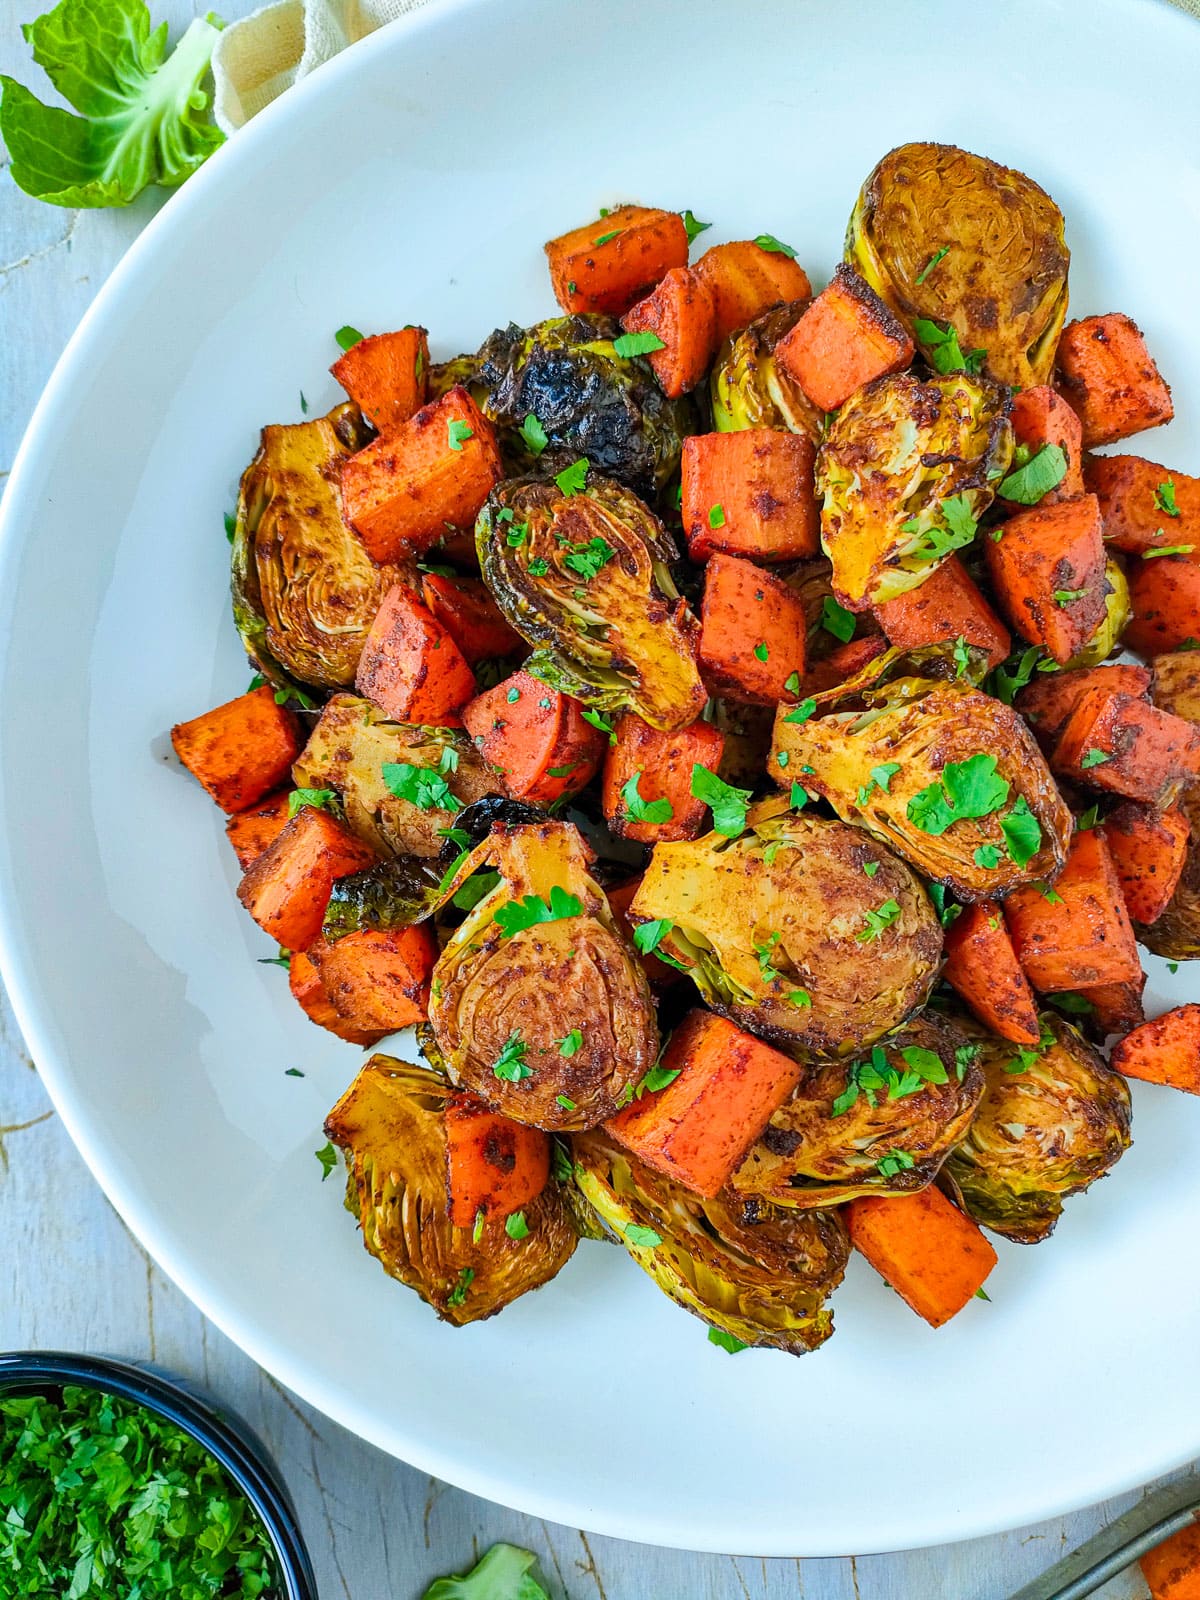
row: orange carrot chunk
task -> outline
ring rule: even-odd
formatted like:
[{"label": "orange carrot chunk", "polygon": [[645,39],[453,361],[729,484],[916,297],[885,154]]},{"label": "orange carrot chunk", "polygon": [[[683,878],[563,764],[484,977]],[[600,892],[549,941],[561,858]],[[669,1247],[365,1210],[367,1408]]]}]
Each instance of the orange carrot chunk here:
[{"label": "orange carrot chunk", "polygon": [[1112,858],[1100,829],[1076,833],[1063,870],[1052,886],[1034,885],[1017,888],[1004,902],[1005,919],[1021,966],[1033,987],[1044,994],[1104,984],[1141,981],[1142,971],[1133,932]]},{"label": "orange carrot chunk", "polygon": [[891,645],[910,650],[961,637],[966,643],[987,651],[990,665],[994,667],[1007,658],[1011,650],[1011,634],[992,609],[957,556],[952,555],[932,572],[919,586],[873,608],[875,617]]},{"label": "orange carrot chunk", "polygon": [[475,677],[449,632],[404,584],[395,584],[387,591],[368,633],[356,673],[356,688],[397,722],[434,726],[450,724],[475,691]]},{"label": "orange carrot chunk", "polygon": [[1162,810],[1126,802],[1104,819],[1104,833],[1130,917],[1134,923],[1149,924],[1157,920],[1172,897],[1186,863],[1190,831],[1188,818],[1178,805]]},{"label": "orange carrot chunk", "polygon": [[857,390],[874,379],[900,371],[911,363],[915,352],[912,338],[887,305],[852,268],[843,263],[836,268],[834,277],[775,348],[775,359],[800,385],[810,400],[822,411],[836,410]]},{"label": "orange carrot chunk", "polygon": [[693,767],[699,764],[716,774],[724,751],[725,737],[711,722],[698,721],[674,733],[653,729],[634,713],[627,711],[616,724],[615,737],[605,755],[602,784],[602,807],[609,830],[617,836],[645,843],[694,839],[703,831],[708,807],[691,794]]},{"label": "orange carrot chunk", "polygon": [[975,1295],[997,1263],[997,1253],[976,1224],[933,1186],[913,1194],[896,1197],[863,1197],[847,1203],[844,1212],[853,1245],[914,1311],[936,1329],[958,1313]]},{"label": "orange carrot chunk", "polygon": [[1020,967],[998,905],[981,903],[965,907],[946,931],[944,979],[956,990],[979,1021],[997,1036],[1020,1044],[1035,1045],[1040,1039],[1036,1001]]},{"label": "orange carrot chunk", "polygon": [[318,939],[306,951],[318,971],[327,994],[337,1013],[361,1030],[392,1032],[422,1020],[427,1016],[430,979],[439,948],[428,924],[392,929],[363,928],[334,941]]},{"label": "orange carrot chunk", "polygon": [[258,804],[232,816],[226,826],[226,833],[237,857],[240,868],[244,872],[272,842],[289,820],[289,801],[290,791],[285,789],[269,796]]},{"label": "orange carrot chunk", "polygon": [[1193,1524],[1180,1530],[1139,1558],[1139,1564],[1150,1593],[1150,1600],[1200,1600],[1200,1525]]},{"label": "orange carrot chunk", "polygon": [[1135,323],[1123,314],[1116,313],[1075,320],[1064,328],[1056,351],[1061,390],[1081,420],[1085,449],[1111,443],[1173,419],[1171,392],[1149,354],[1142,333]]},{"label": "orange carrot chunk", "polygon": [[443,537],[448,527],[469,529],[488,494],[503,472],[494,430],[463,387],[456,387],[436,401],[423,407],[387,437],[381,437],[343,462],[341,479],[342,509],[370,557],[381,566],[424,551]]},{"label": "orange carrot chunk", "polygon": [[682,492],[681,513],[691,559],[702,563],[715,552],[725,552],[768,563],[806,558],[819,554],[819,519],[814,484],[815,448],[808,438],[781,430],[756,428],[694,436],[685,439],[681,465]]},{"label": "orange carrot chunk", "polygon": [[290,778],[290,769],[304,743],[297,718],[276,702],[273,688],[266,684],[172,729],[170,739],[179,759],[223,810],[234,814],[251,806]]},{"label": "orange carrot chunk", "polygon": [[1136,697],[1145,697],[1150,689],[1151,674],[1146,668],[1127,663],[1110,663],[1098,667],[1072,669],[1061,673],[1039,674],[1018,693],[1014,702],[1044,749],[1053,749],[1080,701],[1094,688]]},{"label": "orange carrot chunk", "polygon": [[565,312],[601,312],[623,315],[672,269],[687,267],[688,243],[686,227],[678,213],[633,205],[615,207],[601,218],[549,241],[545,247],[555,299]]},{"label": "orange carrot chunk", "polygon": [[774,704],[783,699],[799,699],[798,685],[805,668],[806,617],[801,599],[778,579],[738,557],[719,553],[713,556],[706,569],[698,658],[704,679],[715,694],[754,704]]},{"label": "orange carrot chunk", "polygon": [[456,1227],[473,1228],[478,1218],[506,1218],[539,1196],[550,1176],[550,1140],[546,1133],[495,1112],[474,1096],[464,1091],[448,1100],[444,1114],[447,1145],[447,1185],[449,1221]]},{"label": "orange carrot chunk", "polygon": [[819,694],[836,687],[852,678],[887,648],[888,641],[881,633],[847,642],[827,656],[809,666],[801,681],[804,696]]},{"label": "orange carrot chunk", "polygon": [[542,805],[582,789],[597,772],[608,744],[606,734],[583,719],[583,708],[577,701],[550,688],[521,670],[472,700],[462,710],[463,723],[485,761],[497,772],[508,795]]},{"label": "orange carrot chunk", "polygon": [[1200,1094],[1200,1004],[1188,1003],[1177,1007],[1137,1027],[1114,1047],[1111,1057],[1111,1065],[1126,1076],[1177,1088],[1193,1094]]},{"label": "orange carrot chunk", "polygon": [[1084,469],[1087,488],[1099,498],[1106,543],[1120,550],[1138,556],[1153,548],[1191,546],[1183,551],[1194,562],[1200,562],[1200,479],[1133,455],[1089,456]]},{"label": "orange carrot chunk", "polygon": [[1050,762],[1053,771],[1081,784],[1162,807],[1170,804],[1183,786],[1200,773],[1200,727],[1150,704],[1147,700],[1098,688],[1090,690],[1077,705],[1059,739]]},{"label": "orange carrot chunk", "polygon": [[700,257],[693,270],[710,289],[714,298],[718,343],[745,326],[758,315],[779,302],[807,299],[812,292],[808,276],[793,258],[783,251],[765,249],[754,241],[736,241],[713,246]]},{"label": "orange carrot chunk", "polygon": [[431,613],[447,632],[466,660],[473,665],[482,660],[500,658],[525,650],[526,646],[501,613],[485,584],[477,579],[426,573],[422,579],[422,597]]},{"label": "orange carrot chunk", "polygon": [[1075,992],[1093,1008],[1086,1020],[1091,1032],[1102,1039],[1108,1035],[1126,1032],[1144,1021],[1142,998],[1145,982],[1144,976],[1140,982],[1087,986]]},{"label": "orange carrot chunk", "polygon": [[424,405],[427,392],[429,361],[427,329],[411,326],[394,332],[365,337],[350,347],[329,370],[381,436],[390,437]]},{"label": "orange carrot chunk", "polygon": [[363,1029],[340,1015],[329,998],[316,967],[305,953],[298,951],[291,954],[289,966],[289,984],[292,994],[312,1022],[348,1042],[365,1046],[375,1044],[388,1030],[379,1028]]},{"label": "orange carrot chunk", "polygon": [[1042,645],[1053,659],[1062,665],[1080,650],[1104,619],[1106,590],[1102,524],[1095,496],[1088,495],[1049,506],[1039,505],[1015,515],[1003,524],[1001,538],[984,540],[988,568],[1000,607],[1012,628],[1029,643]]},{"label": "orange carrot chunk", "polygon": [[646,356],[664,393],[674,399],[694,389],[704,379],[717,348],[715,301],[710,287],[687,267],[674,267],[665,274],[650,295],[634,304],[622,319],[622,327],[629,333],[652,333],[661,343],[661,348],[647,352]]},{"label": "orange carrot chunk", "polygon": [[1011,419],[1016,444],[1026,445],[1034,455],[1048,444],[1063,450],[1067,463],[1066,474],[1057,486],[1044,494],[1037,504],[1048,505],[1078,497],[1084,492],[1082,465],[1082,426],[1078,417],[1064,398],[1048,385],[1039,385],[1022,391],[1014,397]]},{"label": "orange carrot chunk", "polygon": [[327,811],[305,805],[244,874],[238,890],[239,899],[263,931],[288,951],[305,951],[318,938],[334,880],[375,863],[376,853]]},{"label": "orange carrot chunk", "polygon": [[1200,565],[1189,557],[1167,556],[1133,562],[1129,573],[1132,616],[1123,636],[1125,645],[1144,657],[1200,645]]},{"label": "orange carrot chunk", "polygon": [[663,1072],[677,1074],[665,1087],[632,1102],[604,1125],[609,1133],[645,1163],[695,1193],[714,1198],[740,1164],[775,1112],[794,1091],[801,1070],[796,1062],[724,1019],[702,1009],[692,1010],[673,1033],[660,1065]]}]

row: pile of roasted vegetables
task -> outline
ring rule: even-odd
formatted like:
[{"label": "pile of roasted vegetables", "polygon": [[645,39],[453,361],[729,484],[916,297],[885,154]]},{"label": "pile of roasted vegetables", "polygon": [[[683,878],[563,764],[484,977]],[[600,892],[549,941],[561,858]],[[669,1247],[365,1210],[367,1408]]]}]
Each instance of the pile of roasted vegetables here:
[{"label": "pile of roasted vegetables", "polygon": [[1172,418],[1170,393],[1132,320],[1115,312],[1066,323],[1068,256],[1059,208],[1029,177],[951,147],[914,143],[888,153],[864,183],[833,280],[815,297],[793,250],[769,234],[688,255],[702,224],[691,215],[624,204],[545,246],[559,317],[494,332],[476,354],[432,363],[423,327],[365,337],[344,327],[333,372],[350,398],[324,417],[264,429],[231,523],[234,616],[256,675],[248,693],[173,730],[177,755],[227,813],[246,910],[281,948],[296,999],[314,1023],[361,1046],[415,1023],[424,1065],[373,1054],[328,1117],[366,1249],[453,1324],[485,1318],[557,1274],[582,1237],[614,1239],[725,1348],[819,1346],[853,1245],[928,1323],[939,1326],[979,1294],[997,1255],[982,1229],[1028,1244],[1049,1236],[1067,1199],[1107,1173],[1130,1143],[1130,1077],[1200,1093],[1200,1004],[1145,1021],[1139,944],[1175,962],[1200,956],[1200,480],[1135,455],[1091,453]]}]

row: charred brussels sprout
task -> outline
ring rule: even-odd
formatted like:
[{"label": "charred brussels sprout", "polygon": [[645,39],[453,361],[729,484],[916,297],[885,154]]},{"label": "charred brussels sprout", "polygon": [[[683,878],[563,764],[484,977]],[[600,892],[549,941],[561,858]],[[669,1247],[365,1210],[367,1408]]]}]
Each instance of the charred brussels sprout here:
[{"label": "charred brussels sprout", "polygon": [[454,1227],[448,1218],[445,1110],[453,1092],[438,1073],[382,1055],[374,1055],[327,1117],[325,1133],[344,1153],[348,1174],[346,1205],[360,1222],[364,1245],[390,1275],[412,1288],[446,1320],[459,1326],[494,1315],[523,1294],[551,1280],[572,1255],[578,1238],[558,1185],[552,1182],[522,1212],[528,1232],[518,1240],[510,1235],[499,1217],[479,1229]]},{"label": "charred brussels sprout", "polygon": [[1131,597],[1124,569],[1114,557],[1109,556],[1106,562],[1105,573],[1107,588],[1104,617],[1096,631],[1079,652],[1066,663],[1067,668],[1096,666],[1107,660],[1119,647],[1121,637],[1132,615]]},{"label": "charred brussels sprout", "polygon": [[603,315],[579,314],[549,319],[526,330],[512,324],[493,333],[478,352],[474,392],[485,414],[501,429],[501,441],[512,460],[530,465],[547,452],[542,464],[556,468],[578,457],[587,457],[595,469],[652,499],[677,472],[684,437],[697,430],[694,407],[688,399],[670,400],[663,395],[646,361],[618,356],[613,342],[621,333],[620,324]]},{"label": "charred brussels sprout", "polygon": [[936,978],[942,945],[941,926],[923,887],[905,864],[860,832],[833,821],[794,814],[783,800],[757,806],[746,818],[747,829],[734,839],[716,831],[694,841],[658,844],[630,908],[634,922],[665,924],[654,947],[686,968],[710,1007],[775,1042],[816,1052],[842,1054],[880,1037],[924,1003]]},{"label": "charred brussels sprout", "polygon": [[[912,330],[925,359],[942,372],[957,355],[1004,384],[1029,387],[1048,381],[1067,307],[1069,258],[1061,212],[1048,195],[1026,175],[952,146],[916,142],[894,149],[877,164],[863,186],[848,226],[846,258]],[[957,334],[957,351],[944,338],[947,327]]]},{"label": "charred brussels sprout", "polygon": [[985,1085],[979,1109],[962,1143],[951,1153],[944,1170],[958,1190],[964,1207],[979,1224],[1021,1243],[1036,1243],[1053,1232],[1066,1197],[1082,1191],[1109,1171],[1130,1144],[1130,1095],[1127,1082],[1059,1016],[1043,1015],[1041,1045],[1026,1049],[989,1035],[977,1041]]},{"label": "charred brussels sprout", "polygon": [[334,689],[352,685],[365,637],[386,590],[401,576],[397,568],[375,566],[342,516],[337,487],[341,461],[365,445],[371,434],[356,407],[344,403],[324,417],[300,424],[264,427],[258,452],[242,478],[232,551],[232,591],[235,622],[252,663],[276,687],[293,688],[298,683]]},{"label": "charred brussels sprout", "polygon": [[440,902],[441,871],[434,862],[411,856],[377,864],[335,880],[324,916],[321,936],[329,942],[363,930],[389,930],[410,926],[431,916]]},{"label": "charred brussels sprout", "polygon": [[774,348],[800,318],[811,302],[804,299],[779,306],[754,319],[745,329],[726,340],[718,354],[709,380],[713,425],[718,432],[767,427],[803,434],[819,445],[824,427],[823,414],[810,402],[797,382],[774,362]]},{"label": "charred brussels sprout", "polygon": [[836,1205],[862,1195],[911,1193],[931,1183],[951,1150],[965,1137],[983,1091],[983,1075],[974,1062],[975,1051],[962,1033],[933,1015],[925,1014],[885,1037],[865,1057],[810,1067],[791,1100],[776,1112],[765,1132],[729,1183],[739,1196],[757,1196],[781,1206],[816,1207]]},{"label": "charred brussels sprout", "polygon": [[581,1130],[605,1120],[655,1063],[659,1042],[654,1005],[640,959],[618,931],[604,893],[589,874],[591,855],[573,825],[549,823],[498,829],[465,859],[444,890],[450,896],[480,866],[491,866],[500,876],[451,937],[434,968],[429,1019],[446,1064],[475,1094],[516,1120],[548,1129]]},{"label": "charred brussels sprout", "polygon": [[394,722],[368,700],[349,695],[336,695],[328,702],[292,772],[298,787],[335,789],[340,795],[348,824],[382,854],[437,859],[444,845],[443,830],[454,825],[460,807],[479,800],[496,786],[470,740],[460,730],[414,726]]},{"label": "charred brussels sprout", "polygon": [[1018,886],[1055,875],[1065,861],[1072,828],[1072,817],[1031,734],[1018,713],[963,681],[937,681],[926,673],[888,677],[912,661],[893,649],[876,658],[857,679],[815,698],[815,711],[804,721],[782,706],[777,713],[770,772],[781,783],[790,783],[797,770],[805,772],[804,785],[829,802],[843,820],[860,825],[913,863],[923,874],[968,902],[998,898]]},{"label": "charred brussels sprout", "polygon": [[837,1213],[786,1211],[756,1200],[744,1206],[728,1193],[706,1201],[646,1167],[598,1131],[574,1139],[575,1178],[585,1197],[634,1259],[673,1301],[746,1344],[775,1348],[799,1355],[820,1346],[833,1332],[833,1319],[824,1301],[842,1280],[849,1251],[848,1235]]},{"label": "charred brussels sprout", "polygon": [[606,711],[630,708],[656,729],[679,730],[699,717],[707,698],[696,662],[699,625],[674,586],[668,564],[678,556],[670,536],[645,504],[619,483],[592,475],[586,488],[566,494],[554,483],[531,479],[510,480],[497,487],[481,511],[475,532],[483,576],[511,626],[538,649],[524,667],[553,687]]},{"label": "charred brussels sprout", "polygon": [[986,380],[957,373],[921,380],[909,372],[877,379],[856,392],[833,419],[816,458],[816,488],[822,499],[820,539],[833,567],[832,585],[839,602],[855,611],[888,601],[920,584],[955,550],[971,542],[978,519],[994,499],[994,484],[1006,471],[1014,449],[1007,391]]}]

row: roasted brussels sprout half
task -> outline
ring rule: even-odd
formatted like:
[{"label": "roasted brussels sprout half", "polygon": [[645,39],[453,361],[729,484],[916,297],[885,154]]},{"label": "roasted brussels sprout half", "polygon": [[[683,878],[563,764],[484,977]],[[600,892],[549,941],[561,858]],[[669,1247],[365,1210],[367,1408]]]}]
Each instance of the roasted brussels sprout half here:
[{"label": "roasted brussels sprout half", "polygon": [[862,1195],[911,1193],[931,1183],[951,1150],[965,1137],[983,1092],[983,1074],[975,1064],[976,1050],[962,1033],[932,1013],[915,1018],[876,1044],[868,1056],[810,1067],[790,1101],[774,1114],[768,1127],[728,1185],[739,1196],[757,1196],[781,1206],[816,1207],[836,1205]]},{"label": "roasted brussels sprout half", "polygon": [[706,1201],[656,1173],[597,1131],[573,1139],[576,1181],[586,1198],[635,1260],[671,1299],[744,1344],[777,1348],[798,1355],[819,1347],[833,1332],[833,1318],[824,1301],[842,1280],[850,1247],[845,1225],[835,1212],[789,1212],[756,1199],[744,1206],[728,1193]]},{"label": "roasted brussels sprout half", "polygon": [[454,825],[459,807],[478,801],[496,785],[469,738],[459,730],[415,726],[393,722],[370,701],[343,693],[329,700],[292,772],[297,787],[337,790],[350,827],[383,854],[437,859],[444,845],[443,830]]},{"label": "roasted brussels sprout half", "polygon": [[783,706],[778,711],[769,771],[782,785],[802,771],[804,786],[829,802],[840,817],[864,828],[912,862],[924,874],[967,902],[999,898],[1019,885],[1054,876],[1064,863],[1073,825],[1071,815],[1031,734],[1018,713],[963,681],[938,681],[925,675],[889,677],[907,658],[893,649],[876,658],[857,679],[815,698],[815,711],[805,720]]},{"label": "roasted brussels sprout half", "polygon": [[[1062,214],[1048,195],[1026,175],[952,146],[916,142],[894,149],[876,165],[862,188],[848,225],[846,258],[912,330],[923,356],[940,371],[959,355],[1000,382],[1025,388],[1048,381],[1067,307],[1069,258]],[[944,336],[948,326],[957,334],[958,351],[951,350]]]},{"label": "roasted brussels sprout half", "polygon": [[1104,564],[1104,579],[1109,591],[1104,598],[1104,619],[1080,652],[1067,662],[1067,667],[1097,667],[1119,647],[1122,635],[1133,613],[1133,605],[1129,596],[1129,581],[1125,575],[1125,569],[1113,555]]},{"label": "roasted brussels sprout half", "polygon": [[440,902],[441,871],[434,862],[414,856],[406,856],[396,860],[386,861],[336,879],[326,908],[322,929],[322,938],[331,942],[350,934],[366,930],[389,930],[409,926],[429,918]]},{"label": "roasted brussels sprout half", "polygon": [[1042,1038],[1038,1047],[1024,1048],[990,1035],[976,1040],[984,1084],[982,1101],[966,1136],[948,1158],[945,1170],[970,1215],[981,1225],[1021,1243],[1037,1243],[1054,1230],[1066,1197],[1082,1191],[1109,1171],[1130,1144],[1131,1105],[1128,1084],[1063,1018],[1047,1013],[1041,1018]]},{"label": "roasted brussels sprout half", "polygon": [[907,372],[879,378],[856,392],[833,419],[817,454],[816,488],[822,498],[820,539],[833,567],[832,586],[838,600],[853,611],[881,604],[917,586],[956,550],[973,539],[975,524],[994,498],[994,484],[1006,471],[1014,450],[1007,391],[986,380],[957,373],[922,380]]},{"label": "roasted brussels sprout half", "polygon": [[616,926],[605,895],[588,872],[592,856],[572,824],[548,822],[495,830],[489,839],[469,854],[445,887],[449,897],[482,865],[495,869],[500,876],[451,937],[434,968],[429,1020],[449,1070],[485,1101],[517,1120],[548,1129],[584,1129],[613,1116],[625,1095],[654,1066],[659,1046],[655,1008],[641,962]]},{"label": "roasted brussels sprout half", "polygon": [[492,334],[479,351],[472,390],[483,411],[501,429],[501,442],[510,459],[531,466],[536,462],[554,469],[585,456],[594,468],[648,498],[653,498],[677,472],[684,437],[696,431],[696,413],[690,399],[666,399],[645,360],[619,357],[612,342],[621,334],[620,324],[605,315],[578,314],[553,318],[525,330],[513,324]]},{"label": "roasted brussels sprout half", "polygon": [[709,377],[713,425],[718,432],[767,427],[807,435],[816,444],[820,443],[825,419],[794,379],[774,362],[774,348],[802,316],[810,302],[803,300],[783,304],[754,319],[746,328],[723,342]]},{"label": "roasted brussels sprout half", "polygon": [[372,1056],[326,1119],[325,1133],[344,1153],[348,1174],[346,1205],[359,1221],[365,1246],[389,1274],[412,1288],[446,1320],[459,1326],[494,1315],[521,1295],[551,1280],[570,1257],[578,1240],[559,1186],[552,1181],[522,1212],[528,1233],[513,1239],[501,1218],[488,1219],[481,1229],[454,1227],[448,1218],[445,1108],[453,1092],[437,1072],[379,1054]]},{"label": "roasted brussels sprout half", "polygon": [[297,683],[333,689],[352,685],[365,637],[383,596],[400,575],[397,568],[375,566],[342,516],[337,483],[341,462],[368,442],[370,434],[356,406],[346,403],[312,422],[264,427],[259,450],[242,477],[232,550],[232,591],[235,622],[252,663],[276,687],[293,689]]},{"label": "roasted brussels sprout half", "polygon": [[924,1003],[935,980],[942,948],[942,929],[924,888],[905,864],[862,833],[834,821],[796,814],[781,800],[760,804],[746,816],[746,829],[733,839],[715,831],[695,841],[658,844],[629,910],[634,922],[658,924],[655,949],[683,966],[713,1009],[769,1039],[815,1052],[841,1054],[881,1037]]},{"label": "roasted brussels sprout half", "polygon": [[480,513],[476,531],[478,555],[485,580],[510,624],[538,649],[525,668],[553,687],[604,710],[632,709],[654,728],[679,730],[699,717],[707,698],[695,659],[700,627],[673,584],[668,564],[678,557],[673,542],[657,518],[632,492],[613,480],[590,474],[587,487],[566,494],[555,483],[526,478],[505,481],[495,489]]}]

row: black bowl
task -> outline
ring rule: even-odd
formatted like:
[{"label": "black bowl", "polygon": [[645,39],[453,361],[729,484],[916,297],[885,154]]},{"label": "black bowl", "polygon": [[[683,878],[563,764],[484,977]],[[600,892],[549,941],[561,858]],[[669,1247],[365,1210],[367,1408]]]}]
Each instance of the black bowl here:
[{"label": "black bowl", "polygon": [[189,1383],[148,1365],[58,1351],[0,1353],[0,1393],[45,1394],[66,1385],[77,1385],[131,1400],[175,1425],[202,1445],[222,1466],[260,1518],[274,1550],[282,1580],[284,1600],[318,1600],[317,1584],[290,1496],[264,1445],[242,1419],[222,1408]]}]

